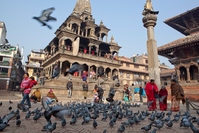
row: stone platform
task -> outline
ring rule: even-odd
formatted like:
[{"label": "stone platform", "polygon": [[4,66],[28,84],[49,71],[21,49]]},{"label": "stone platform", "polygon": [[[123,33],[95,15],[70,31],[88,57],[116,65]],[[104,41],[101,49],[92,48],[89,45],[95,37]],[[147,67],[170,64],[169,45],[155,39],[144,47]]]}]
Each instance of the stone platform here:
[{"label": "stone platform", "polygon": [[[32,92],[37,88],[41,91],[42,95],[42,96],[46,96],[50,89],[53,89],[54,92],[57,97],[67,97],[68,92],[66,88],[66,84],[68,81],[68,77],[58,77],[60,78],[45,81],[45,84],[43,85],[39,85],[39,84],[33,87]],[[83,92],[84,94],[82,87],[83,83],[84,83],[80,77],[72,77],[73,87],[73,96],[71,96],[75,99],[83,98]],[[87,95],[88,98],[93,98],[93,93],[94,87],[97,83],[97,81],[95,80],[89,79],[87,80],[89,88]],[[104,90],[104,96],[108,96],[109,91],[111,84],[112,86],[113,81],[109,80],[108,80],[103,83],[102,87]],[[122,99],[123,95],[123,86],[119,87],[115,87],[116,92],[115,97],[120,100]]]}]

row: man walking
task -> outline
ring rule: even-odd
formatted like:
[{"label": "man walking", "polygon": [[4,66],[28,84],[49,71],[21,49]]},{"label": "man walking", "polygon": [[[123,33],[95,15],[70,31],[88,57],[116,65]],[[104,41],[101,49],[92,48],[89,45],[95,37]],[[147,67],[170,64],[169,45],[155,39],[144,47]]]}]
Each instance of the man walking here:
[{"label": "man walking", "polygon": [[140,102],[143,102],[143,98],[142,97],[143,93],[143,89],[141,85],[139,88],[139,92]]},{"label": "man walking", "polygon": [[135,102],[134,91],[134,84],[132,84],[129,88],[131,95],[132,99],[131,97],[132,100],[132,104],[133,103]]},{"label": "man walking", "polygon": [[68,90],[68,98],[71,98],[72,94],[73,84],[71,80],[73,79],[69,79],[69,80],[66,85],[66,87]]},{"label": "man walking", "polygon": [[100,87],[96,85],[95,84],[95,89],[96,89],[98,93],[99,103],[103,102],[102,101],[103,96],[104,92],[104,90]]}]

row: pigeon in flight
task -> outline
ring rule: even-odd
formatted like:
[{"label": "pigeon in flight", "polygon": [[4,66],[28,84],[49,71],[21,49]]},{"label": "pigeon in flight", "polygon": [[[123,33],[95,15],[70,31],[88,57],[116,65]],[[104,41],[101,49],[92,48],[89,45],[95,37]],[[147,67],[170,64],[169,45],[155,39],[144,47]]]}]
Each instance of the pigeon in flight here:
[{"label": "pigeon in flight", "polygon": [[42,11],[42,12],[41,16],[37,17],[33,17],[33,19],[35,19],[41,23],[44,25],[42,26],[46,26],[50,29],[52,29],[52,27],[45,22],[52,21],[56,21],[57,19],[53,17],[50,16],[55,9],[56,8],[52,7],[50,8]]}]

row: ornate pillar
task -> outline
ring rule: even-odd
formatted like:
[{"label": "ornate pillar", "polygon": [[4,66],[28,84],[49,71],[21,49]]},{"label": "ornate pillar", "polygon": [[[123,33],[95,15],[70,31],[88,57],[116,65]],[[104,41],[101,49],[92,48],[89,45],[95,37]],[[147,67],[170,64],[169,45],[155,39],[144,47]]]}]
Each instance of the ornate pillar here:
[{"label": "ornate pillar", "polygon": [[101,35],[101,33],[99,33],[100,42],[102,40]]},{"label": "ornate pillar", "polygon": [[99,49],[100,48],[96,47],[96,52],[99,57],[100,55],[99,56],[100,52],[99,54]]},{"label": "ornate pillar", "polygon": [[149,75],[150,79],[154,79],[157,85],[160,90],[161,85],[160,78],[160,72],[158,58],[157,48],[157,44],[154,35],[154,27],[156,26],[157,16],[158,12],[154,11],[153,10],[151,1],[147,0],[144,10],[142,14],[144,16],[142,20],[143,21],[143,25],[146,29],[147,27],[147,43],[148,61]]},{"label": "ornate pillar", "polygon": [[91,54],[91,46],[89,46],[89,54]]},{"label": "ornate pillar", "polygon": [[98,76],[98,67],[96,67],[96,76]]},{"label": "ornate pillar", "polygon": [[71,31],[72,29],[72,24],[70,22],[70,27],[69,27]]},{"label": "ornate pillar", "polygon": [[106,34],[106,43],[108,43],[108,34]]},{"label": "ornate pillar", "polygon": [[80,35],[80,25],[78,25],[78,35]]},{"label": "ornate pillar", "polygon": [[180,76],[180,71],[178,67],[177,70],[177,75],[178,81],[181,81]]},{"label": "ornate pillar", "polygon": [[190,77],[189,66],[186,67],[187,75],[187,81],[189,82],[190,81]]},{"label": "ornate pillar", "polygon": [[90,66],[88,66],[88,77],[90,77]]},{"label": "ornate pillar", "polygon": [[88,29],[86,29],[86,38],[88,35]]},{"label": "ornate pillar", "polygon": [[62,62],[64,61],[60,61],[60,75],[62,75]]}]

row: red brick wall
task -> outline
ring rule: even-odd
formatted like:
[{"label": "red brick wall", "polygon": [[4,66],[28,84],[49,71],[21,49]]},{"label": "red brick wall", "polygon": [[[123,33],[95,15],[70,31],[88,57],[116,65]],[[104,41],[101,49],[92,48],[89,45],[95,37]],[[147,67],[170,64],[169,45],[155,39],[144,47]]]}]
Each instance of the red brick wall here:
[{"label": "red brick wall", "polygon": [[0,80],[0,89],[2,90],[6,90],[6,86],[7,80]]},{"label": "red brick wall", "polygon": [[[191,84],[187,85],[181,85],[184,90],[185,96],[186,97],[190,99],[190,101],[197,102],[199,102],[199,84],[194,84],[190,85]],[[168,94],[169,92],[168,96],[168,100],[172,99],[171,98],[171,93],[170,86],[167,86]]]}]

